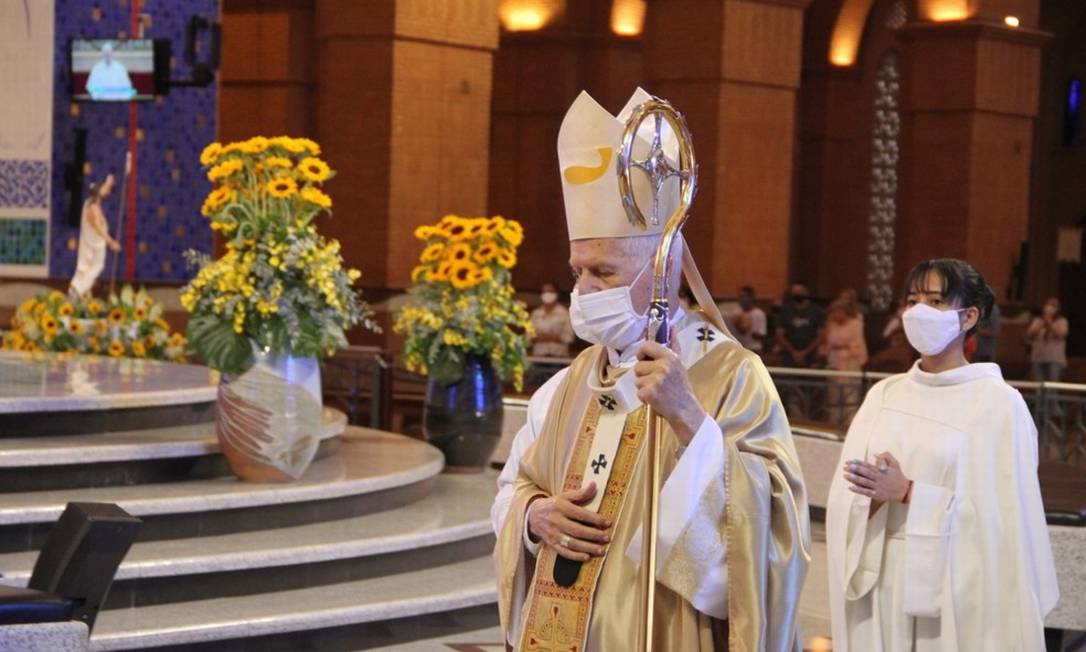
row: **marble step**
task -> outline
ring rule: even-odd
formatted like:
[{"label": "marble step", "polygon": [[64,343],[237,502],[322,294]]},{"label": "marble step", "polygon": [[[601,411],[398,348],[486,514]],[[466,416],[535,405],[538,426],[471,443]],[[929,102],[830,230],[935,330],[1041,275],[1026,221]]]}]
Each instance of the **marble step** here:
[{"label": "marble step", "polygon": [[[424,567],[489,554],[494,545],[488,513],[494,495],[496,473],[468,476],[439,475],[429,496],[391,512],[380,512],[342,520],[288,528],[186,539],[136,543],[116,573],[107,608],[194,600],[338,582],[345,578],[396,572],[396,568]],[[0,554],[0,567],[6,584],[25,587],[38,553],[34,552]]]},{"label": "marble step", "polygon": [[91,646],[94,651],[138,649],[166,646],[195,651],[201,643],[224,642],[225,649],[239,650],[247,637],[291,636],[298,633],[445,612],[494,603],[496,599],[496,587],[492,562],[488,555],[451,564],[317,587],[245,596],[101,612],[92,635]]},{"label": "marble step", "polygon": [[207,422],[214,419],[218,374],[204,367],[172,364],[148,360],[118,359],[85,356],[66,358],[52,354],[36,355],[0,351],[0,437],[24,437],[96,433],[154,428]]},{"label": "marble step", "polygon": [[[0,447],[0,493],[145,484],[230,475],[230,470],[220,455],[213,421],[157,428],[94,434],[4,438]],[[321,438],[327,440],[342,434],[347,425],[346,414],[330,408],[324,408]],[[317,458],[323,457],[335,447],[323,444]]]},{"label": "marble step", "polygon": [[338,453],[314,462],[300,481],[284,484],[258,484],[241,482],[231,477],[131,486],[24,492],[0,494],[0,553],[37,549],[68,501],[113,502],[144,521],[139,540],[146,541],[215,535],[295,526],[352,517],[408,504],[425,496],[445,463],[439,450],[413,438],[352,426],[344,431]]},{"label": "marble step", "polygon": [[401,618],[328,628],[230,640],[153,648],[157,652],[296,652],[300,650],[318,650],[322,652],[468,652],[505,652],[496,604],[489,603],[477,606]]}]

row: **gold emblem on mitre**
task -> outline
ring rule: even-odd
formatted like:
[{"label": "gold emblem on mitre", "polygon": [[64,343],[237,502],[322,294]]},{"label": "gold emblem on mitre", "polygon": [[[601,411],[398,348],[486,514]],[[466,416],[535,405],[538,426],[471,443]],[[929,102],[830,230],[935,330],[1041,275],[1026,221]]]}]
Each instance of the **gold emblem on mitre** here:
[{"label": "gold emblem on mitre", "polygon": [[[661,232],[666,221],[679,202],[679,184],[677,179],[669,179],[661,189],[659,200],[660,224],[651,224],[644,230],[630,223],[622,204],[615,167],[625,122],[636,107],[652,97],[639,87],[616,118],[583,90],[569,108],[560,128],[557,145],[569,239],[573,240],[653,235]],[[646,215],[653,205],[652,189],[644,175],[635,174],[633,185],[638,204]],[[653,121],[646,120],[639,130],[634,155],[642,158],[649,151],[653,136]],[[666,156],[677,163],[678,145],[665,122],[662,128],[661,142]]]}]

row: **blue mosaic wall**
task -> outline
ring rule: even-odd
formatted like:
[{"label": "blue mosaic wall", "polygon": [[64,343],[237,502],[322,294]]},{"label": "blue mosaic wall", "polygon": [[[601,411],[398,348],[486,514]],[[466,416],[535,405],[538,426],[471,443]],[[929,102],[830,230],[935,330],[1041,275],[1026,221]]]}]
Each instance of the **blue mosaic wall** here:
[{"label": "blue mosaic wall", "polygon": [[[203,146],[215,139],[216,89],[214,85],[206,88],[176,88],[163,98],[139,104],[136,233],[136,280],[141,281],[185,281],[190,274],[182,258],[188,248],[211,251],[211,232],[198,211],[210,187],[197,161]],[[87,161],[91,166],[83,185],[104,177],[109,170],[117,174],[118,188],[104,204],[111,225],[115,223],[120,199],[119,184],[127,148],[129,111],[128,103],[71,102],[67,60],[71,38],[130,37],[130,0],[56,0],[54,106],[50,276],[69,278],[75,269],[78,228],[68,225],[68,196],[64,187],[64,166],[71,161],[76,128],[87,128]],[[172,39],[171,79],[186,78],[191,74],[182,61],[185,27],[194,13],[218,17],[220,0],[144,0],[140,12],[151,16],[144,37]],[[119,276],[123,278],[124,266],[121,262]],[[117,238],[124,244],[124,233]]]},{"label": "blue mosaic wall", "polygon": [[35,208],[45,209],[48,205],[47,189],[48,183],[48,166],[46,161],[22,160],[0,160],[0,205],[12,207]]},{"label": "blue mosaic wall", "polygon": [[45,265],[45,252],[44,243],[46,229],[44,219],[34,219],[5,218],[0,217],[0,262],[5,264],[26,265]]}]

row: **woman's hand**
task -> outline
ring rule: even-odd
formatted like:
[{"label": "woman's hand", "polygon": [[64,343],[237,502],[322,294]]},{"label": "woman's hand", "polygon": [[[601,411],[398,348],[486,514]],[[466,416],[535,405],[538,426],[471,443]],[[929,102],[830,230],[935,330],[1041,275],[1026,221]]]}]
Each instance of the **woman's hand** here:
[{"label": "woman's hand", "polygon": [[118,252],[121,250],[121,246],[119,242],[115,240],[110,240],[108,244],[109,249],[114,252]]},{"label": "woman's hand", "polygon": [[850,483],[849,490],[868,497],[874,502],[905,502],[907,492],[910,486],[910,480],[905,477],[897,460],[887,451],[876,456],[874,465],[860,460],[849,460],[844,467],[844,478]]}]

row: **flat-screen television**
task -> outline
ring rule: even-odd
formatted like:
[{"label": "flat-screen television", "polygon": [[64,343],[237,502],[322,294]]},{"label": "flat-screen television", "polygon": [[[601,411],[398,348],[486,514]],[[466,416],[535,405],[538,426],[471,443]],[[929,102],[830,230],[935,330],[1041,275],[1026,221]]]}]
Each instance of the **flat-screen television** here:
[{"label": "flat-screen television", "polygon": [[165,71],[156,71],[156,63],[162,65],[161,56],[156,57],[156,44],[154,39],[102,39],[83,38],[72,40],[70,50],[71,93],[74,100],[127,102],[152,100],[157,92],[162,92],[156,81]]}]

